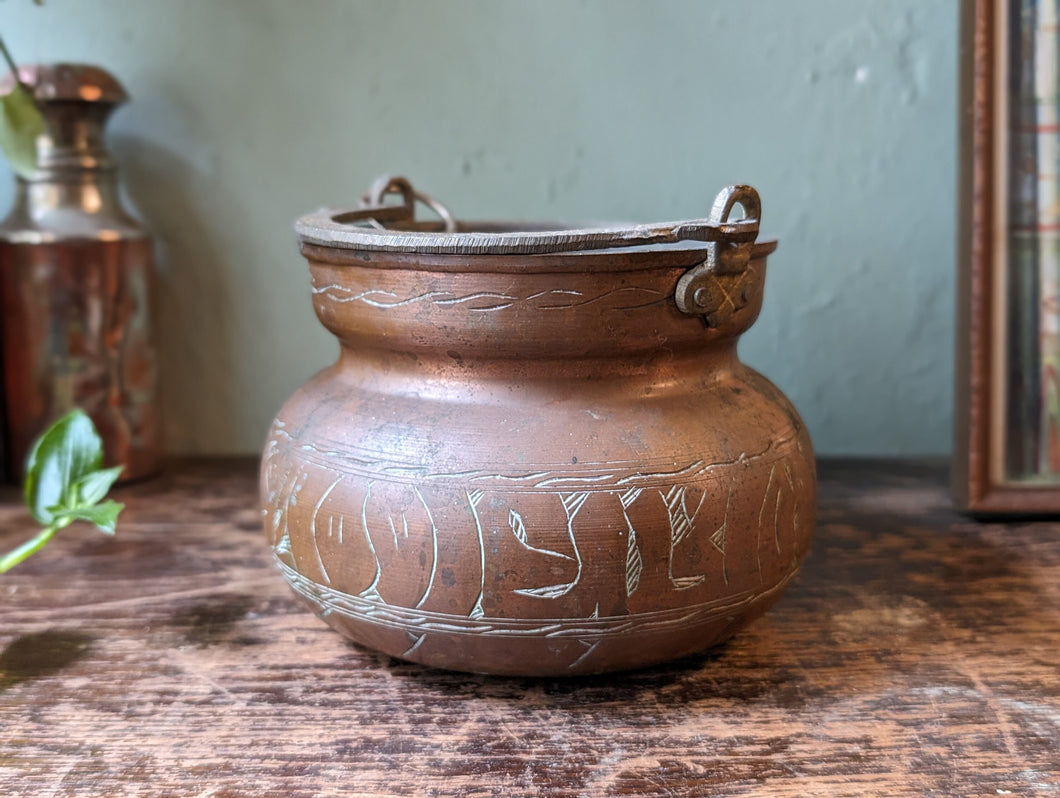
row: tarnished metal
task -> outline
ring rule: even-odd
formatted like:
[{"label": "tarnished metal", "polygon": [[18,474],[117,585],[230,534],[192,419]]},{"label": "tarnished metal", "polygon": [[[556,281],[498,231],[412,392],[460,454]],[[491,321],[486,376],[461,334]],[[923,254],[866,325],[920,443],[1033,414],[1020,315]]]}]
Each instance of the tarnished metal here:
[{"label": "tarnished metal", "polygon": [[[734,313],[749,303],[753,289],[753,281],[747,270],[752,254],[753,243],[733,238],[714,240],[707,244],[707,259],[701,264],[685,273],[678,282],[675,291],[675,301],[681,312],[703,315],[709,326],[721,325]],[[720,227],[727,224],[734,207],[738,204],[744,208],[744,221],[757,229],[761,215],[761,205],[759,195],[751,186],[730,186],[717,195],[709,219],[711,224]]]},{"label": "tarnished metal", "polygon": [[[688,242],[718,242],[728,244],[753,244],[759,232],[759,214],[751,212],[757,199],[754,189],[744,186],[731,187],[719,196],[711,219],[679,221],[645,225],[605,225],[568,229],[561,226],[495,222],[486,223],[457,222],[443,205],[413,188],[406,178],[385,176],[376,181],[357,209],[325,209],[304,216],[296,222],[295,229],[304,243],[369,251],[414,252],[424,254],[550,254]],[[413,214],[416,199],[434,209],[443,218],[443,224],[417,222]],[[728,215],[736,201],[744,205],[742,197],[747,200],[747,217],[730,222]],[[401,195],[401,204],[384,204],[384,198],[391,194]],[[726,202],[729,208],[722,214],[719,210]]]},{"label": "tarnished metal", "polygon": [[38,167],[28,180],[18,178],[14,206],[0,225],[0,293],[3,305],[2,347],[7,473],[17,477],[31,441],[54,419],[75,405],[89,413],[103,437],[107,464],[125,464],[125,479],[146,475],[157,468],[155,392],[155,355],[149,339],[149,279],[152,268],[152,249],[148,231],[121,206],[116,163],[103,142],[104,124],[116,105],[128,98],[120,83],[106,71],[87,65],[59,64],[21,67],[20,79],[33,89],[47,126],[37,143]]},{"label": "tarnished metal", "polygon": [[[403,177],[386,175],[375,180],[369,190],[361,199],[361,207],[356,210],[339,214],[335,219],[344,225],[359,221],[366,221],[378,230],[387,230],[385,222],[400,224],[407,229],[415,226],[415,203],[418,201],[428,206],[443,220],[445,233],[457,232],[457,223],[446,207],[432,198],[414,189],[409,181]],[[385,203],[386,196],[398,194],[402,200],[400,204]]]},{"label": "tarnished metal", "polygon": [[[284,578],[328,623],[354,640],[399,657],[439,667],[506,674],[571,675],[643,666],[699,651],[726,638],[777,600],[807,551],[815,510],[814,460],[808,434],[793,407],[770,382],[737,359],[736,340],[758,317],[771,243],[756,243],[760,211],[754,190],[738,186],[722,193],[709,220],[671,224],[567,229],[560,225],[455,222],[455,233],[413,218],[418,195],[406,180],[379,180],[359,210],[314,214],[298,222],[318,319],[340,340],[341,356],[288,399],[272,426],[263,456],[261,485],[266,534]],[[696,303],[691,316],[677,307],[677,284]],[[744,205],[745,219],[729,220],[736,203]]]},{"label": "tarnished metal", "polygon": [[[681,312],[703,316],[708,325],[718,325],[749,303],[753,286],[747,267],[755,251],[761,216],[761,201],[755,188],[744,185],[728,186],[717,195],[708,219],[645,225],[604,226],[569,229],[531,229],[522,224],[491,223],[488,231],[485,224],[459,223],[442,203],[416,190],[406,178],[386,175],[375,180],[356,210],[321,211],[301,218],[295,227],[305,243],[379,251],[445,254],[551,254],[687,242],[704,243],[706,257],[702,263],[686,272],[678,282],[673,298]],[[436,230],[438,223],[415,220],[415,203],[423,203],[442,218],[443,231]],[[737,204],[743,208],[743,217],[737,220],[729,219]],[[392,195],[401,199],[397,203],[385,201]]]}]

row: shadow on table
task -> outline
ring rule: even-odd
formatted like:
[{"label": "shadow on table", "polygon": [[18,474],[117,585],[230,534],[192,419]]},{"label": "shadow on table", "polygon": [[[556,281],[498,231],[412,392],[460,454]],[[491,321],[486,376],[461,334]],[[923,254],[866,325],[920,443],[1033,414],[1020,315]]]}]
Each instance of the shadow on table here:
[{"label": "shadow on table", "polygon": [[56,629],[19,636],[6,645],[0,653],[0,693],[18,684],[34,679],[52,675],[80,660],[88,651],[93,640],[91,636],[76,631]]}]

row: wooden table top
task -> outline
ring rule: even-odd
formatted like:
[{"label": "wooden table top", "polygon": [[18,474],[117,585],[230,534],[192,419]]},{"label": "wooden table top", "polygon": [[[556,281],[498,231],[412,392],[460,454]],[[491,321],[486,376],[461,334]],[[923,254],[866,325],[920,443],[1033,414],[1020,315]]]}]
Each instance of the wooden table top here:
[{"label": "wooden table top", "polygon": [[[0,795],[379,796],[1034,795],[1060,792],[1060,523],[979,524],[950,510],[943,467],[924,464],[826,461],[821,465],[820,514],[812,555],[781,603],[719,650],[705,657],[643,672],[570,680],[497,679],[427,670],[355,648],[300,607],[271,563],[256,511],[256,466],[249,460],[176,462],[163,477],[118,491],[127,508],[113,540],[87,528],[66,529],[47,549],[0,579]],[[12,547],[33,531],[16,493],[0,493],[0,551]]]}]

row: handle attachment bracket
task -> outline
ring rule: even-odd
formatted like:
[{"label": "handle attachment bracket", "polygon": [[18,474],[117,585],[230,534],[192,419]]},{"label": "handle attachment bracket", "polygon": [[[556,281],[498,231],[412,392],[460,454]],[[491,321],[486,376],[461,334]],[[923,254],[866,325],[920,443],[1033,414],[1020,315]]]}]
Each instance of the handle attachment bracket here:
[{"label": "handle attachment bracket", "polygon": [[747,269],[761,218],[761,203],[757,190],[744,184],[726,187],[717,195],[709,217],[710,225],[724,231],[729,224],[729,217],[736,204],[742,205],[744,217],[739,224],[742,235],[729,237],[723,236],[706,244],[707,259],[683,274],[675,288],[675,301],[680,311],[692,315],[702,315],[709,326],[718,326],[734,313],[748,304],[751,298],[751,276]]}]

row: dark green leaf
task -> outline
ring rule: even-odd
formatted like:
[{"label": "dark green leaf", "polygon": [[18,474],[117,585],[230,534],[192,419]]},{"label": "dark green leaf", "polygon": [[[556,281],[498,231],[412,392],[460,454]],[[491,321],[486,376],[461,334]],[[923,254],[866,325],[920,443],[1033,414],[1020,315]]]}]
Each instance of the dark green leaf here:
[{"label": "dark green leaf", "polygon": [[124,465],[89,473],[81,479],[77,486],[78,505],[93,505],[102,500],[124,469]]},{"label": "dark green leaf", "polygon": [[30,454],[27,464],[27,472],[24,485],[25,501],[34,519],[41,524],[48,525],[55,519],[52,509],[61,502],[64,489],[64,482],[58,460],[54,458],[45,459],[36,457],[37,447]]},{"label": "dark green leaf", "polygon": [[44,120],[31,94],[20,85],[16,85],[7,95],[0,96],[0,146],[14,171],[23,178],[29,179],[36,169],[37,161],[36,141],[38,136],[44,132]]},{"label": "dark green leaf", "polygon": [[92,523],[101,531],[108,534],[114,534],[116,530],[116,524],[119,513],[124,508],[124,504],[110,500],[90,507],[79,507],[69,510],[65,509],[61,511],[64,518],[86,521]]},{"label": "dark green leaf", "polygon": [[42,524],[50,524],[56,515],[52,508],[71,508],[77,504],[76,486],[86,475],[100,469],[103,453],[101,440],[88,416],[81,410],[75,409],[55,422],[37,441],[27,460],[25,487],[25,502],[34,518]]}]

